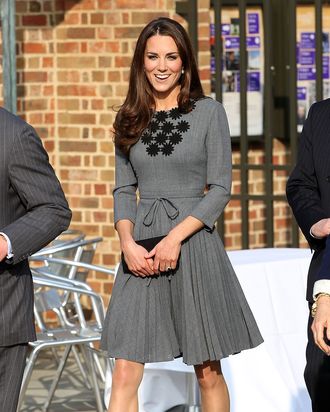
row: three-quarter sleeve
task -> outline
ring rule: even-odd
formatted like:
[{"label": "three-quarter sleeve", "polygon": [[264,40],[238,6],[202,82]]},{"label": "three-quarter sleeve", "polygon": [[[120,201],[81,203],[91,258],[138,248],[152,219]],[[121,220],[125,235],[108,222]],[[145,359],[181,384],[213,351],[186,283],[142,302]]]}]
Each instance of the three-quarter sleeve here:
[{"label": "three-quarter sleeve", "polygon": [[210,117],[206,140],[207,166],[207,181],[208,191],[192,211],[191,215],[203,222],[208,229],[212,230],[216,221],[224,209],[230,198],[232,175],[231,142],[227,118],[224,108],[220,103],[216,103],[213,111]]},{"label": "three-quarter sleeve", "polygon": [[114,221],[115,225],[119,220],[125,219],[129,220],[133,223],[135,223],[137,207],[137,199],[136,195],[137,179],[130,161],[128,157],[123,154],[119,149],[116,149],[115,158],[115,186],[113,191],[114,201]]}]

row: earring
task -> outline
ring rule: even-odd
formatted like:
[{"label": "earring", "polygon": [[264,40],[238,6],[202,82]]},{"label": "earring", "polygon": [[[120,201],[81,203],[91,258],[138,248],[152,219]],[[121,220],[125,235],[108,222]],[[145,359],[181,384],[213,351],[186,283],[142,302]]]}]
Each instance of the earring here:
[{"label": "earring", "polygon": [[182,68],[181,73],[183,76],[184,72],[184,68]]}]

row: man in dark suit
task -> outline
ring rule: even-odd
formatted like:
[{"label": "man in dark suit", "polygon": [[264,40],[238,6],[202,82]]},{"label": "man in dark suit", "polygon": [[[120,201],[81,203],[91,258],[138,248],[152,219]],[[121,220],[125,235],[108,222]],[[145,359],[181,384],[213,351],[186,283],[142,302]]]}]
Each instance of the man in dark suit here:
[{"label": "man in dark suit", "polygon": [[329,261],[327,257],[330,249],[325,253],[326,240],[330,232],[330,99],[313,104],[304,125],[300,140],[297,163],[289,178],[287,185],[287,197],[298,224],[311,247],[314,251],[309,269],[307,287],[307,298],[311,311],[308,324],[308,343],[306,353],[307,362],[305,372],[305,380],[312,402],[313,412],[330,412],[330,347],[328,339],[330,338],[330,269],[327,265]]},{"label": "man in dark suit", "polygon": [[68,227],[71,217],[71,213],[61,187],[49,162],[48,157],[37,134],[32,127],[16,116],[0,108],[0,410],[7,412],[16,411],[17,402],[25,363],[28,342],[36,339],[33,314],[33,288],[32,279],[28,264],[28,257],[47,244]]}]

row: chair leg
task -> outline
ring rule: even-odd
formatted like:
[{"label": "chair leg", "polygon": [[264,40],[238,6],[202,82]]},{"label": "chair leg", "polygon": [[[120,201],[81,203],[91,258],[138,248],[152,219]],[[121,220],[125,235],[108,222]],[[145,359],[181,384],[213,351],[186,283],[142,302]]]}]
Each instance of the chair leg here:
[{"label": "chair leg", "polygon": [[77,364],[81,374],[83,378],[84,383],[88,389],[91,389],[91,385],[89,381],[88,377],[83,366],[77,349],[76,346],[73,346],[72,349]]},{"label": "chair leg", "polygon": [[190,373],[186,374],[186,379],[188,391],[188,398],[189,412],[198,412],[200,409],[200,396],[199,387],[198,383],[194,374]]},{"label": "chair leg", "polygon": [[[85,363],[87,366],[88,367],[90,360],[87,347],[85,344],[80,344],[79,347]],[[91,389],[93,388],[93,382],[90,374],[87,374],[87,378],[88,384]]]},{"label": "chair leg", "polygon": [[63,356],[62,356],[60,361],[55,375],[50,388],[47,396],[47,400],[43,406],[43,411],[47,412],[53,397],[56,389],[64,369],[67,360],[71,349],[72,345],[66,345]]},{"label": "chair leg", "polygon": [[[97,353],[93,352],[93,356],[95,364],[99,374],[102,381],[103,382],[105,382],[105,373],[100,362],[100,360]],[[90,343],[89,345],[93,350],[94,348],[94,347],[93,343]]]},{"label": "chair leg", "polygon": [[98,384],[93,357],[92,352],[91,350],[87,350],[87,355],[89,362],[88,361],[88,366],[90,370],[91,375],[93,384],[93,387],[95,395],[97,407],[97,411],[100,412],[104,412],[104,407]]},{"label": "chair leg", "polygon": [[38,347],[33,349],[27,361],[24,372],[21,386],[19,398],[17,406],[17,412],[19,412],[24,400],[25,393],[29,383],[33,369],[33,367],[36,361],[40,351]]}]

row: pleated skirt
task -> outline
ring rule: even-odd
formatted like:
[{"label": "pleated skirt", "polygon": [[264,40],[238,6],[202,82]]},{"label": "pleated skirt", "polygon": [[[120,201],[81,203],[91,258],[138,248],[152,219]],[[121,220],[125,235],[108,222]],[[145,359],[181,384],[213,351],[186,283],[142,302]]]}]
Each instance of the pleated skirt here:
[{"label": "pleated skirt", "polygon": [[124,271],[121,264],[118,271],[106,317],[101,343],[101,347],[109,356],[143,363],[163,361],[168,361],[181,356],[187,365],[197,365],[209,360],[219,360],[230,355],[255,347],[263,341],[256,323],[217,231],[200,230],[183,243],[177,268],[170,273],[166,273],[146,278],[137,277]]}]

